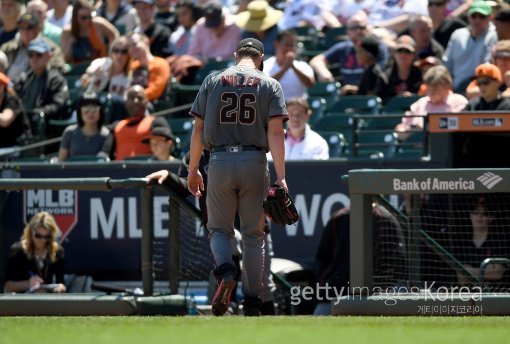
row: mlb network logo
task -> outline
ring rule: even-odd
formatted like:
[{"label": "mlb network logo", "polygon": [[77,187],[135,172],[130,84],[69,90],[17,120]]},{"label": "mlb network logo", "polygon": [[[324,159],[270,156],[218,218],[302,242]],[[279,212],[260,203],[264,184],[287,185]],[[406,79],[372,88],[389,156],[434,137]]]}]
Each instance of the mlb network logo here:
[{"label": "mlb network logo", "polygon": [[497,184],[503,180],[503,178],[491,172],[487,172],[477,178],[477,180],[490,190],[491,189]]}]

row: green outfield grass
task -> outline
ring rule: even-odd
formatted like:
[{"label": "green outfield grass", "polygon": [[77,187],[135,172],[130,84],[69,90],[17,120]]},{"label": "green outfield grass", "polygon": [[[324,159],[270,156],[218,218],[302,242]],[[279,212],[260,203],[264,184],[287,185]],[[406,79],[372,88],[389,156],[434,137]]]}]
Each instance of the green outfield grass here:
[{"label": "green outfield grass", "polygon": [[2,317],[0,321],[0,343],[18,344],[31,343],[57,344],[62,343],[70,344],[137,343],[145,344],[154,343],[162,344],[167,343],[222,343],[243,344],[266,343],[346,343],[353,344],[369,342],[378,343],[426,343],[430,344],[447,343],[510,343],[510,317],[268,317],[254,318],[232,317],[217,318],[209,317]]}]

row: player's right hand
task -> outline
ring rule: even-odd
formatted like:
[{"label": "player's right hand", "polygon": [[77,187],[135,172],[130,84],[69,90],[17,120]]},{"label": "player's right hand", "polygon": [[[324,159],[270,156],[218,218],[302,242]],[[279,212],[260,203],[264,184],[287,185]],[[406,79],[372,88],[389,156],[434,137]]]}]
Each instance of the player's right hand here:
[{"label": "player's right hand", "polygon": [[200,172],[201,171],[195,170],[197,171],[190,170],[187,179],[188,189],[191,193],[197,197],[201,197],[202,193],[205,189],[202,176]]}]

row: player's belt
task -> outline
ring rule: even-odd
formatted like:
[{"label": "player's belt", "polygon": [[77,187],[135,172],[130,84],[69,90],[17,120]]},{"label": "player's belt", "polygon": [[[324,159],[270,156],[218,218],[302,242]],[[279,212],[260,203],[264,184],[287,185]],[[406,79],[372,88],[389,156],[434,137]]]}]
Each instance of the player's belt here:
[{"label": "player's belt", "polygon": [[247,146],[237,145],[228,145],[224,146],[219,146],[211,147],[211,151],[212,153],[217,152],[229,152],[233,153],[245,151],[262,151],[262,148],[260,147],[255,146],[251,145]]}]

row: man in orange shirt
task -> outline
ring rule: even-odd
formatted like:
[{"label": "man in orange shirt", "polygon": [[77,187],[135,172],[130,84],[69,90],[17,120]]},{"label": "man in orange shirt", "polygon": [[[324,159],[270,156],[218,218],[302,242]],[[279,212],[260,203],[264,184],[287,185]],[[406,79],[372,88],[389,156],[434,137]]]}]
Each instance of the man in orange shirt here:
[{"label": "man in orange shirt", "polygon": [[168,62],[163,58],[152,55],[150,50],[149,39],[143,33],[133,33],[128,36],[129,46],[129,53],[133,60],[130,67],[132,74],[132,85],[140,85],[144,87],[146,96],[149,101],[161,98],[163,96],[170,78],[170,67]]},{"label": "man in orange shirt", "polygon": [[105,143],[102,150],[103,154],[108,156],[112,159],[119,160],[124,160],[125,158],[140,155],[152,155],[150,145],[145,144],[143,140],[151,135],[153,129],[157,127],[169,127],[168,123],[164,117],[156,117],[149,114],[147,110],[148,100],[146,95],[146,91],[141,85],[133,85],[126,92],[125,102],[129,117],[116,123],[112,127],[112,135]]}]

